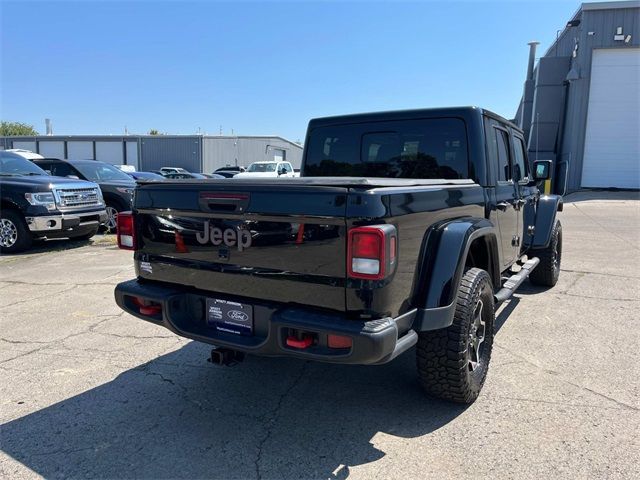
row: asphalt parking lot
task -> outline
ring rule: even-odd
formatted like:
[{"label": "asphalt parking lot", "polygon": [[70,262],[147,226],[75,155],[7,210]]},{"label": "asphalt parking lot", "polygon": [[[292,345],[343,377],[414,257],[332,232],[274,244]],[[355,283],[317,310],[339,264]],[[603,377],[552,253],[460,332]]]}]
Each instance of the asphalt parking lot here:
[{"label": "asphalt parking lot", "polygon": [[640,343],[640,200],[637,193],[578,193],[567,198],[563,214],[564,246],[561,280],[555,288],[545,291],[527,284],[499,312],[493,358],[485,388],[475,405],[462,407],[425,398],[416,384],[413,351],[384,366],[362,367],[326,365],[287,359],[250,358],[236,367],[215,367],[207,363],[208,346],[180,339],[165,330],[122,313],[113,302],[113,285],[133,276],[130,252],[117,250],[112,237],[97,236],[90,242],[48,241],[27,254],[0,257],[0,477],[5,478],[61,477],[126,478],[363,478],[638,478],[640,439],[640,364],[637,359]]}]

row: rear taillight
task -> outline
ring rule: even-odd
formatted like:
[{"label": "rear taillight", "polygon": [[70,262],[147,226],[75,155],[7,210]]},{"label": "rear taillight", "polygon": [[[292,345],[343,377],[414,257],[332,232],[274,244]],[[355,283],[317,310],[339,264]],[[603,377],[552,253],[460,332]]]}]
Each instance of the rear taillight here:
[{"label": "rear taillight", "polygon": [[119,248],[127,250],[135,250],[136,246],[136,240],[134,220],[132,212],[128,211],[126,212],[119,212],[117,218],[117,240]]},{"label": "rear taillight", "polygon": [[391,273],[395,264],[397,245],[396,229],[391,225],[377,225],[352,228],[348,233],[348,250],[347,261],[348,277],[353,278],[375,280],[381,280]]}]

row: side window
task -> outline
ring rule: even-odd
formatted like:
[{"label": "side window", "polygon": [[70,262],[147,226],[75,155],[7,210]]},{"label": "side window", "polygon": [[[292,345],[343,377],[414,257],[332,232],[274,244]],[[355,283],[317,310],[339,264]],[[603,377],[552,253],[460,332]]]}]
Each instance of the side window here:
[{"label": "side window", "polygon": [[512,176],[510,166],[509,141],[507,132],[496,127],[494,130],[496,136],[498,159],[498,174],[497,176],[499,181],[508,181],[512,179]]},{"label": "side window", "polygon": [[74,175],[78,177],[78,179],[84,180],[88,180],[78,169],[70,165],[68,165],[70,170],[69,173],[70,175]]},{"label": "side window", "polygon": [[49,163],[37,162],[33,162],[39,167],[52,175],[53,175],[52,169],[52,165]]},{"label": "side window", "polygon": [[513,165],[515,174],[515,170],[519,170],[518,178],[522,181],[528,177],[528,173],[525,150],[523,140],[518,137],[514,137],[514,160]]},{"label": "side window", "polygon": [[283,163],[283,165],[287,173],[291,173],[293,170],[290,164],[288,163]]},{"label": "side window", "polygon": [[72,172],[68,164],[64,163],[53,163],[50,168],[53,176],[65,177],[69,175],[74,175],[75,173],[76,172]]}]

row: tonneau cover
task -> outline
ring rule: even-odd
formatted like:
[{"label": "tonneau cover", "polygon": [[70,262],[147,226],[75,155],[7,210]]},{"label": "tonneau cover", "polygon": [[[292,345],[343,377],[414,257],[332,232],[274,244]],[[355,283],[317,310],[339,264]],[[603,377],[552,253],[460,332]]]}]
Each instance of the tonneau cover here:
[{"label": "tonneau cover", "polygon": [[473,181],[469,179],[461,180],[435,179],[377,178],[371,177],[295,177],[286,179],[278,178],[244,178],[212,179],[185,179],[170,181],[138,181],[139,184],[176,184],[180,185],[189,184],[209,184],[229,186],[255,185],[266,186],[280,186],[287,185],[302,186],[306,185],[351,188],[349,187],[403,187],[449,185],[474,185]]}]

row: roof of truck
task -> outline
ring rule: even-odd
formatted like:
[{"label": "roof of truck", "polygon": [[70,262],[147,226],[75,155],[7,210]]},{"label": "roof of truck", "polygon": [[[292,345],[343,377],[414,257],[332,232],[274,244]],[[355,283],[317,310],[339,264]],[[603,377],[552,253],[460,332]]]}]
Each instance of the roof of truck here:
[{"label": "roof of truck", "polygon": [[520,131],[519,127],[503,117],[489,110],[474,106],[459,106],[457,107],[448,107],[384,111],[352,114],[315,118],[309,122],[309,127],[346,123],[377,121],[413,119],[433,117],[449,117],[453,116],[466,117],[485,114],[506,124]]}]

